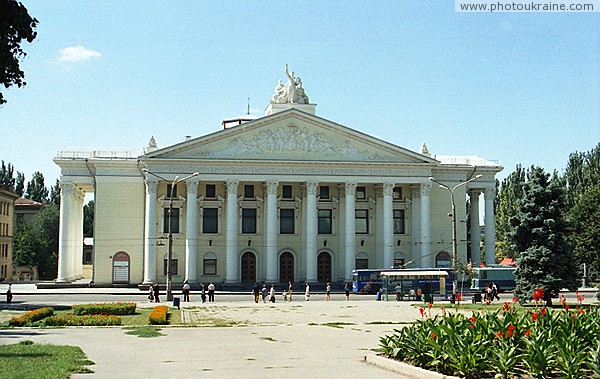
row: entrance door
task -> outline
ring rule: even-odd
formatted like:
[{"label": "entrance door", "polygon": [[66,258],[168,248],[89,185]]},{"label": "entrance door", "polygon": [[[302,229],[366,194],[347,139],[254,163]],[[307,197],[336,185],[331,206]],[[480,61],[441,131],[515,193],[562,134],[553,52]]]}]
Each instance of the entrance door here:
[{"label": "entrance door", "polygon": [[318,256],[317,262],[318,266],[317,271],[317,278],[320,283],[325,283],[331,281],[331,277],[332,261],[330,253],[325,252],[321,252]]},{"label": "entrance door", "polygon": [[129,277],[130,259],[128,254],[124,252],[117,252],[113,257],[113,280],[112,280],[114,284],[129,284]]},{"label": "entrance door", "polygon": [[280,283],[294,282],[294,256],[289,252],[285,252],[280,255]]},{"label": "entrance door", "polygon": [[256,283],[256,257],[254,253],[247,251],[242,255],[241,262],[241,283]]}]

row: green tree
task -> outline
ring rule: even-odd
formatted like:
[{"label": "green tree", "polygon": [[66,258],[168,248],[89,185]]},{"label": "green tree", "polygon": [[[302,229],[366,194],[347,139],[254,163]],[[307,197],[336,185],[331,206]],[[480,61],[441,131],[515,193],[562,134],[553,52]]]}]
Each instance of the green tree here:
[{"label": "green tree", "polygon": [[37,170],[33,175],[32,179],[27,184],[27,189],[25,194],[25,198],[29,199],[45,204],[49,203],[48,194],[48,190],[44,183],[44,177],[42,173]]},{"label": "green tree", "polygon": [[569,240],[573,247],[574,253],[580,261],[586,264],[592,277],[598,277],[600,270],[600,183],[585,192],[579,197],[576,203],[570,212],[570,219],[573,225]]},{"label": "green tree", "polygon": [[55,205],[60,208],[60,193],[61,195],[60,183],[58,179],[57,178],[55,185],[51,187],[50,194],[50,203]]},{"label": "green tree", "polygon": [[11,191],[14,190],[15,184],[14,172],[14,168],[10,162],[6,165],[2,159],[0,167],[0,188]]},{"label": "green tree", "polygon": [[[20,59],[25,57],[26,53],[21,47],[22,40],[25,40],[30,43],[36,38],[37,34],[34,29],[37,26],[38,20],[30,16],[25,6],[21,3],[15,0],[0,0],[0,83],[6,88],[15,85],[19,88],[27,83],[23,81],[24,73],[20,68]],[[1,91],[0,94],[0,105],[7,103]]]},{"label": "green tree", "polygon": [[570,154],[564,177],[566,188],[566,197],[569,208],[573,207],[581,196],[589,189],[600,184],[600,143],[589,152],[577,152]]},{"label": "green tree", "polygon": [[83,212],[83,218],[84,216],[83,225],[83,231],[84,237],[93,237],[94,215],[94,201],[90,200],[87,204],[84,205]]},{"label": "green tree", "polygon": [[523,197],[523,188],[526,181],[526,172],[519,163],[514,170],[508,177],[503,180],[501,185],[497,191],[497,195],[498,199],[496,208],[495,221],[496,255],[501,259],[505,257],[514,258],[518,257],[518,252],[511,248],[509,240],[509,234],[515,231],[509,220],[517,215],[517,201]]},{"label": "green tree", "polygon": [[564,191],[556,174],[551,178],[541,167],[532,166],[527,173],[527,181],[523,188],[524,194],[523,198],[517,201],[518,215],[510,219],[511,224],[514,228],[514,232],[509,233],[511,246],[519,255],[517,262],[515,294],[522,303],[531,298],[534,290],[540,288],[544,289],[546,302],[551,305],[551,295],[563,288],[571,290],[576,290],[578,286],[579,275],[572,250],[565,237],[569,223],[564,219],[565,199]]},{"label": "green tree", "polygon": [[19,172],[17,172],[16,184],[15,191],[19,196],[23,196],[24,191],[25,187],[25,177],[23,173]]}]

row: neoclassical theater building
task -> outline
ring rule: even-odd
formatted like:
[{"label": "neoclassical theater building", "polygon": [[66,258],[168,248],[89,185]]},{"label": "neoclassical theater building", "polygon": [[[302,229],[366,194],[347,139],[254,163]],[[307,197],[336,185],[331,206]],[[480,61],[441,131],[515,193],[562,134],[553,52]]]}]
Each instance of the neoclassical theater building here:
[{"label": "neoclassical theater building", "polygon": [[[315,115],[316,105],[309,102],[299,78],[286,69],[287,84],[280,81],[263,117],[240,117],[215,126],[216,132],[159,149],[153,137],[143,151],[61,151],[54,160],[61,170],[61,196],[58,283],[87,278],[97,285],[165,283],[166,279],[170,235],[171,242],[173,284],[207,282],[233,286],[257,282],[342,282],[350,278],[353,268],[413,268],[450,267],[452,247],[451,199],[449,191],[432,182],[432,178],[451,187],[480,175],[482,176],[455,190],[457,225],[457,254],[461,261],[494,263],[494,220],[493,207],[495,176],[502,168],[499,164],[473,156],[433,156],[424,144],[417,153]],[[95,201],[94,251],[84,259],[82,226],[84,198],[91,192]],[[483,194],[485,248],[482,252],[479,204]],[[467,197],[470,201],[470,244],[467,240]]]}]

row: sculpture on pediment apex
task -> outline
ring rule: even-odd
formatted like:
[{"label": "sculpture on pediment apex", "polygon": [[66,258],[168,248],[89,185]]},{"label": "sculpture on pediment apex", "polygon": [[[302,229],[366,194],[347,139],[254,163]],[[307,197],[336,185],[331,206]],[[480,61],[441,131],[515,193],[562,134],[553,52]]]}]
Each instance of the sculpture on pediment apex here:
[{"label": "sculpture on pediment apex", "polygon": [[425,143],[423,143],[419,151],[420,154],[430,157],[431,155],[427,146]]},{"label": "sculpture on pediment apex", "polygon": [[154,136],[151,136],[150,141],[149,139],[148,147],[155,147],[153,148],[157,147],[157,144],[155,139]]},{"label": "sculpture on pediment apex", "polygon": [[289,81],[284,85],[281,80],[279,80],[272,98],[272,103],[277,103],[284,104],[288,103],[303,104],[309,104],[309,100],[304,90],[300,77],[295,76],[294,71],[289,72],[288,63],[285,66],[285,73]]}]

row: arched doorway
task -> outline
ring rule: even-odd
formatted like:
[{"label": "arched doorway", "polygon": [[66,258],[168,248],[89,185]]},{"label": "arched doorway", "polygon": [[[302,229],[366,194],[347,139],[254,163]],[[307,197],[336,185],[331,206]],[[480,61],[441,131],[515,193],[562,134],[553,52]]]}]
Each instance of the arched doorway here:
[{"label": "arched doorway", "polygon": [[256,283],[256,257],[253,252],[247,251],[242,255],[241,260],[241,283]]},{"label": "arched doorway", "polygon": [[130,272],[130,258],[128,254],[122,251],[117,253],[113,257],[113,270],[112,280],[113,284],[129,284]]},{"label": "arched doorway", "polygon": [[452,266],[451,261],[451,256],[448,252],[444,251],[442,251],[436,255],[436,268],[449,268]]},{"label": "arched doorway", "polygon": [[319,283],[325,283],[331,281],[332,261],[331,255],[327,252],[320,252],[317,258],[317,278]]},{"label": "arched doorway", "polygon": [[292,253],[288,251],[281,253],[279,261],[280,267],[280,277],[279,279],[281,283],[291,282],[292,284],[294,281],[294,257]]}]

